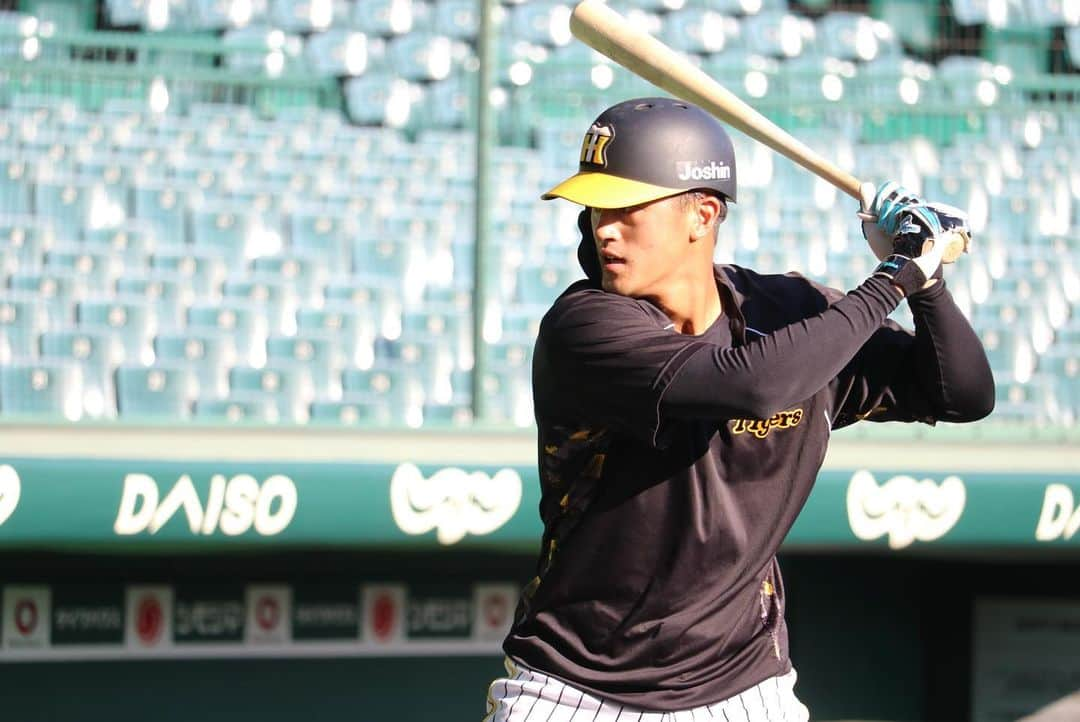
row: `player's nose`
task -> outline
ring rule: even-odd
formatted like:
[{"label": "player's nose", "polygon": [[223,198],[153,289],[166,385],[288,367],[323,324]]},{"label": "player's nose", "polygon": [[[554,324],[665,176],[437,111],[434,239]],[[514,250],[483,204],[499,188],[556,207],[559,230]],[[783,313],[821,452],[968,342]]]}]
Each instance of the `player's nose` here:
[{"label": "player's nose", "polygon": [[600,246],[618,239],[619,235],[618,231],[619,209],[594,209],[591,210],[591,218],[594,236]]}]

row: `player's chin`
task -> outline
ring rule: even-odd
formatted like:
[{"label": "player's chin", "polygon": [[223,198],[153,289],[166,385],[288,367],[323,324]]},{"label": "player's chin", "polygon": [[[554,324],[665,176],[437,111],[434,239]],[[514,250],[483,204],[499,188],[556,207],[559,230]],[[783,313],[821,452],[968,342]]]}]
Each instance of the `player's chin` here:
[{"label": "player's chin", "polygon": [[630,296],[630,290],[625,279],[605,271],[602,276],[601,283],[603,289],[608,292],[626,296]]}]

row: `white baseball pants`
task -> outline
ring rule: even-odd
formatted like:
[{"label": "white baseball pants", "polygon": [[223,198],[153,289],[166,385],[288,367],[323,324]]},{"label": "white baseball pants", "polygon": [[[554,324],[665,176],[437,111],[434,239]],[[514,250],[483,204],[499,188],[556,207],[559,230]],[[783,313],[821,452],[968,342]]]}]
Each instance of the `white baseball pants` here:
[{"label": "white baseball pants", "polygon": [[482,722],[707,722],[809,722],[809,711],[796,697],[793,690],[797,676],[794,669],[784,675],[767,679],[759,684],[737,695],[710,705],[673,712],[659,712],[637,709],[591,695],[559,680],[506,659],[507,677],[497,679],[490,685],[488,693],[488,711]]}]

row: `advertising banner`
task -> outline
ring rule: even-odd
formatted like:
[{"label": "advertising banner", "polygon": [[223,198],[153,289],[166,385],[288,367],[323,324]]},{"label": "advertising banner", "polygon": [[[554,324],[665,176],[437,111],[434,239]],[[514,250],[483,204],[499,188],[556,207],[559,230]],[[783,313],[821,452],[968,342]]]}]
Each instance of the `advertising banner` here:
[{"label": "advertising banner", "polygon": [[[533,467],[457,466],[369,463],[298,463],[175,461],[0,459],[0,548],[87,549],[119,552],[154,550],[217,551],[254,546],[448,550],[487,549],[533,553],[541,536],[538,475]],[[1080,471],[1069,473],[906,472],[901,469],[822,470],[814,490],[785,542],[787,549],[1019,548],[1052,550],[1080,548]],[[233,610],[219,605],[208,610],[232,618]],[[243,594],[233,602],[245,605]]]}]

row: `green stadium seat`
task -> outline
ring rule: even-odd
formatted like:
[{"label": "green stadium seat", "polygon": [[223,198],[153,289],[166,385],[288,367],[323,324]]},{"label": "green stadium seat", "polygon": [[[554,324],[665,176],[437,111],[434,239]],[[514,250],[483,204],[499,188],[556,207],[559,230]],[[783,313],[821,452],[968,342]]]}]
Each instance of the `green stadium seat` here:
[{"label": "green stadium seat", "polygon": [[297,314],[298,334],[303,335],[325,336],[335,342],[335,352],[342,355],[344,364],[360,367],[368,367],[374,359],[374,343],[379,331],[380,318],[378,310],[371,306],[364,306],[343,302],[330,301],[322,308],[299,308]]},{"label": "green stadium seat", "polygon": [[451,37],[460,40],[470,40],[476,37],[479,29],[480,13],[479,4],[471,0],[438,0],[433,6],[432,26]]},{"label": "green stadium seat", "polygon": [[249,235],[253,227],[253,218],[240,209],[225,205],[209,204],[200,208],[192,209],[191,214],[193,247],[197,250],[206,250],[220,254],[230,267],[245,264],[249,259]]},{"label": "green stadium seat", "polygon": [[124,273],[124,264],[121,260],[106,252],[93,252],[80,250],[78,246],[57,243],[52,249],[46,253],[43,271],[47,274],[66,275],[75,278],[78,284],[90,291],[103,292],[112,286],[115,280]]},{"label": "green stadium seat", "polygon": [[109,333],[91,330],[67,330],[45,331],[40,338],[40,354],[42,359],[53,362],[77,364],[81,372],[80,399],[82,413],[91,417],[110,417],[115,415],[116,408],[113,370],[124,358],[123,351],[116,339]]},{"label": "green stadium seat", "polygon": [[9,418],[22,415],[46,417],[50,419],[76,421],[82,417],[81,383],[79,366],[71,363],[57,363],[47,361],[0,363],[0,413]]},{"label": "green stadium seat", "polygon": [[456,403],[425,403],[422,409],[422,424],[424,428],[466,428],[472,425],[473,419],[471,406],[467,400],[460,400]]},{"label": "green stadium seat", "polygon": [[9,253],[8,258],[16,263],[9,271],[38,272],[43,268],[45,255],[55,243],[55,233],[51,224],[42,221],[34,216],[6,215],[0,213],[0,243]]},{"label": "green stadium seat", "polygon": [[330,400],[314,400],[310,407],[310,424],[320,425],[375,427],[385,426],[394,423],[394,413],[388,403],[376,401],[372,402],[367,396],[356,399]]},{"label": "green stadium seat", "polygon": [[34,205],[36,214],[40,217],[49,218],[59,228],[78,229],[89,223],[90,219],[92,187],[81,185],[74,178],[62,180],[46,180],[39,178],[34,186]]},{"label": "green stadium seat", "polygon": [[117,405],[119,415],[127,420],[158,419],[165,421],[185,420],[191,417],[193,402],[199,392],[197,380],[189,370],[182,367],[159,364],[151,367],[123,365],[116,369],[116,383]]},{"label": "green stadium seat", "polygon": [[324,259],[329,268],[336,269],[346,268],[350,266],[351,251],[348,236],[351,225],[348,218],[343,215],[330,212],[325,208],[315,204],[299,207],[289,215],[289,225],[292,250],[299,256]]},{"label": "green stadium seat", "polygon": [[222,287],[222,297],[227,301],[248,302],[252,307],[259,308],[266,321],[269,333],[295,333],[296,324],[295,317],[297,299],[294,291],[271,274],[258,274],[250,273],[243,276],[237,276],[226,279]]},{"label": "green stadium seat", "polygon": [[306,333],[288,337],[272,336],[267,339],[267,363],[273,365],[285,365],[290,364],[301,366],[307,370],[315,397],[327,399],[340,398],[341,394],[340,370],[345,364],[345,356],[338,339],[326,334]]},{"label": "green stadium seat", "polygon": [[194,413],[196,419],[207,422],[214,421],[235,424],[249,423],[266,424],[276,424],[280,419],[277,403],[272,398],[261,396],[250,398],[202,398],[195,400]]},{"label": "green stadium seat", "polygon": [[935,5],[928,6],[923,0],[871,0],[871,13],[873,17],[884,22],[895,31],[904,44],[917,52],[924,53],[933,51],[938,40],[939,8]]},{"label": "green stadium seat", "polygon": [[365,34],[342,27],[312,34],[305,43],[305,53],[308,64],[316,74],[329,77],[350,77],[362,75],[366,71],[368,64],[368,40]]},{"label": "green stadium seat", "polygon": [[273,277],[296,295],[302,305],[309,305],[322,298],[322,290],[331,269],[343,267],[331,263],[321,254],[304,255],[303,254],[260,257],[253,260],[252,266],[254,277]]},{"label": "green stadium seat", "polygon": [[27,162],[21,158],[11,157],[5,157],[6,153],[0,153],[0,215],[25,215],[30,213],[32,205],[32,187],[29,175],[30,168]]},{"label": "green stadium seat", "polygon": [[124,263],[126,273],[130,269],[144,268],[149,265],[149,256],[157,248],[156,235],[152,227],[135,220],[131,220],[116,227],[104,228],[83,228],[83,236],[87,249],[110,252]]},{"label": "green stadium seat", "polygon": [[414,12],[414,5],[411,0],[403,2],[399,0],[366,0],[353,6],[352,26],[366,33],[379,36],[399,35],[408,32],[413,29]]},{"label": "green stadium seat", "polygon": [[213,334],[178,331],[156,334],[153,343],[156,360],[167,364],[186,367],[194,374],[199,384],[200,398],[224,398],[228,392],[227,368],[236,360],[229,356],[229,345],[223,337]]},{"label": "green stadium seat", "polygon": [[189,4],[190,21],[193,27],[199,30],[223,31],[233,27],[242,27],[254,22],[258,24],[264,21],[266,13],[265,3],[230,3],[219,0],[192,0]]},{"label": "green stadium seat", "polygon": [[896,57],[902,54],[900,41],[892,27],[885,23],[876,21],[867,15],[859,12],[833,11],[825,14],[816,21],[815,35],[823,41],[822,54],[832,57],[859,62],[868,62],[881,57]]},{"label": "green stadium seat", "polygon": [[813,21],[786,11],[761,11],[755,15],[746,17],[742,22],[741,29],[747,51],[763,56],[780,58],[798,56],[815,49],[815,27]]},{"label": "green stadium seat", "polygon": [[279,362],[259,368],[241,366],[233,367],[228,373],[230,390],[229,399],[252,399],[261,398],[271,400],[276,406],[279,419],[299,423],[308,421],[310,403],[314,397],[314,386],[312,380],[312,374],[306,364],[285,362]]},{"label": "green stadium seat", "polygon": [[343,401],[371,407],[371,415],[379,425],[405,425],[418,426],[422,421],[423,389],[422,382],[412,377],[404,369],[383,365],[365,369],[346,369],[342,371]]},{"label": "green stadium seat", "polygon": [[420,104],[423,96],[423,89],[418,85],[386,72],[371,69],[362,76],[348,79],[344,82],[345,102],[348,116],[355,123],[361,125],[384,125],[393,128],[403,128],[409,123],[415,107]]},{"label": "green stadium seat", "polygon": [[47,308],[38,297],[27,293],[5,293],[0,299],[0,364],[7,363],[15,359],[31,359],[37,357],[39,336],[48,326]]},{"label": "green stadium seat", "polygon": [[21,296],[33,295],[41,302],[46,311],[47,320],[50,326],[61,326],[74,323],[74,302],[87,294],[85,281],[69,273],[43,271],[39,273],[15,273],[10,276],[8,282],[12,292]]},{"label": "green stadium seat", "polygon": [[150,271],[171,274],[188,282],[197,297],[204,299],[220,296],[220,290],[227,272],[228,266],[220,254],[205,250],[199,251],[190,246],[159,246],[150,259]]},{"label": "green stadium seat", "polygon": [[157,329],[157,320],[151,307],[147,304],[145,299],[134,297],[118,297],[110,299],[88,299],[78,302],[76,306],[76,316],[80,329],[110,335],[123,352],[123,359],[130,363],[146,363],[152,358],[150,341]]},{"label": "green stadium seat", "polygon": [[188,309],[187,328],[190,332],[209,335],[216,334],[225,341],[228,357],[241,364],[260,365],[265,361],[265,341],[268,334],[268,326],[266,317],[257,307],[245,302],[223,300],[215,303],[199,301],[192,304]]},{"label": "green stadium seat", "polygon": [[134,191],[134,202],[135,216],[149,224],[153,229],[160,245],[177,245],[185,243],[187,239],[187,223],[188,193],[177,188],[168,180],[158,182],[141,182],[136,185]]},{"label": "green stadium seat", "polygon": [[994,64],[1008,66],[1016,76],[1040,75],[1049,71],[1051,44],[1053,34],[1050,27],[1038,27],[1009,25],[1001,28],[987,27],[984,32],[982,42],[983,56]]},{"label": "green stadium seat", "polygon": [[522,266],[517,273],[517,291],[516,298],[521,303],[529,305],[548,305],[552,302],[580,275],[546,266]]}]

